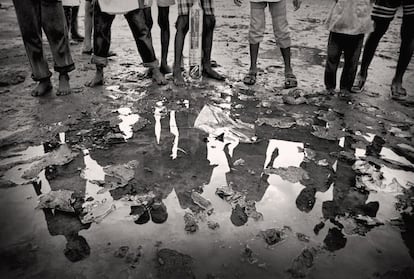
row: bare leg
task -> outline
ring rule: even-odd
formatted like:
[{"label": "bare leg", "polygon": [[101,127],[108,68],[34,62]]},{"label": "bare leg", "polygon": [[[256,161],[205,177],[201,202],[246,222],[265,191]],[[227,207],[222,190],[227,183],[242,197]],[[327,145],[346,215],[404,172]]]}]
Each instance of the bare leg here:
[{"label": "bare leg", "polygon": [[208,77],[211,78],[218,80],[225,80],[225,78],[220,74],[212,69],[211,64],[211,56],[213,40],[213,36],[215,24],[215,17],[212,15],[204,15],[203,26],[203,36],[202,40],[203,56],[203,74]]},{"label": "bare leg", "polygon": [[161,31],[161,64],[160,69],[162,73],[167,74],[172,72],[171,68],[168,65],[167,59],[168,55],[169,44],[170,38],[169,7],[158,7],[159,14],[158,15],[158,23],[160,27]]},{"label": "bare leg", "polygon": [[83,48],[82,52],[87,53],[92,53],[92,37],[93,21],[92,16],[93,18],[93,9],[92,5],[90,1],[85,1],[85,17],[84,22],[85,36],[84,41]]},{"label": "bare leg", "polygon": [[176,26],[177,30],[175,38],[175,52],[173,69],[174,83],[178,86],[183,86],[185,83],[181,70],[181,62],[183,58],[183,50],[185,37],[189,29],[189,16],[187,15],[185,16],[178,16]]}]

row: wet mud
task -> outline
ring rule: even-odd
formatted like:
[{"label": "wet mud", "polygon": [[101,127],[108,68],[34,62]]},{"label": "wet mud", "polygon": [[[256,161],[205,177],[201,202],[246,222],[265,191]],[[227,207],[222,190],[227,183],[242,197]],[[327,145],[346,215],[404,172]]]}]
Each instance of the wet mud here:
[{"label": "wet mud", "polygon": [[[224,1],[217,1],[217,24],[213,57],[218,63],[217,70],[229,77],[222,83],[206,80],[179,89],[170,83],[162,88],[152,84],[140,62],[126,22],[120,17],[115,20],[111,47],[116,53],[105,72],[105,85],[94,89],[81,86],[94,72],[88,56],[80,55],[81,45],[72,46],[77,69],[70,76],[76,93],[58,98],[54,92],[42,98],[32,98],[29,93],[34,84],[30,81],[27,63],[19,35],[13,8],[0,9],[1,37],[0,71],[16,71],[19,75],[1,77],[0,190],[0,274],[5,278],[331,278],[333,273],[338,278],[412,278],[414,274],[414,206],[414,109],[409,102],[401,103],[389,100],[388,90],[396,63],[401,10],[379,48],[371,69],[366,92],[344,100],[323,94],[323,70],[328,32],[324,28],[322,19],[330,7],[330,1],[307,2],[297,13],[289,13],[294,44],[292,61],[301,86],[295,90],[283,90],[283,62],[275,46],[270,24],[261,47],[258,83],[250,88],[240,82],[248,66],[248,5],[238,8]],[[405,82],[410,97],[414,96],[413,64],[409,64]],[[154,41],[159,41],[159,29],[154,25],[153,33]],[[177,15],[172,9],[171,20]]]}]

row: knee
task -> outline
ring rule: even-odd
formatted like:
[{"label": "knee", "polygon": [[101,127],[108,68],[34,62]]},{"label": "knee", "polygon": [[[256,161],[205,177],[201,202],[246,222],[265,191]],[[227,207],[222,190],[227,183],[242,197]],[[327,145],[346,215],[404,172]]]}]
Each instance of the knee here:
[{"label": "knee", "polygon": [[214,15],[205,15],[204,18],[204,26],[205,30],[212,30],[214,29],[216,24],[216,20]]},{"label": "knee", "polygon": [[188,32],[189,28],[189,16],[183,15],[179,16],[178,16],[177,20],[176,25],[177,32],[186,33]]}]

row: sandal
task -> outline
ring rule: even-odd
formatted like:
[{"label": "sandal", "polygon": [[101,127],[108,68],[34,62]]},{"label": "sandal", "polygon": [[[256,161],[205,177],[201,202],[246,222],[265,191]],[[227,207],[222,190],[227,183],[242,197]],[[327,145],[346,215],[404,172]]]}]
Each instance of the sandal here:
[{"label": "sandal", "polygon": [[296,76],[293,73],[289,73],[285,75],[285,83],[284,88],[287,89],[293,88],[297,87],[298,84]]},{"label": "sandal", "polygon": [[251,72],[249,71],[243,79],[243,83],[247,85],[254,85],[256,82],[257,77],[257,73],[255,72]]},{"label": "sandal", "polygon": [[392,84],[391,87],[391,99],[395,100],[399,100],[403,99],[407,96],[407,92],[405,88],[403,88],[401,84]]},{"label": "sandal", "polygon": [[361,75],[358,75],[354,84],[351,90],[352,92],[356,93],[360,93],[364,91],[365,87],[366,77],[362,77]]}]

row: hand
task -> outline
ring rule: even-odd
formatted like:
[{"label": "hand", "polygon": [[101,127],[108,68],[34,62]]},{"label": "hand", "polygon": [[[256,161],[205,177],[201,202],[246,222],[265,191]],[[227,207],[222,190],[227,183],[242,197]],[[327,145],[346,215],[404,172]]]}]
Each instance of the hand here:
[{"label": "hand", "polygon": [[302,1],[303,0],[293,0],[294,10],[295,11],[296,11],[300,8]]},{"label": "hand", "polygon": [[243,0],[234,0],[235,5],[239,7],[243,4]]}]

